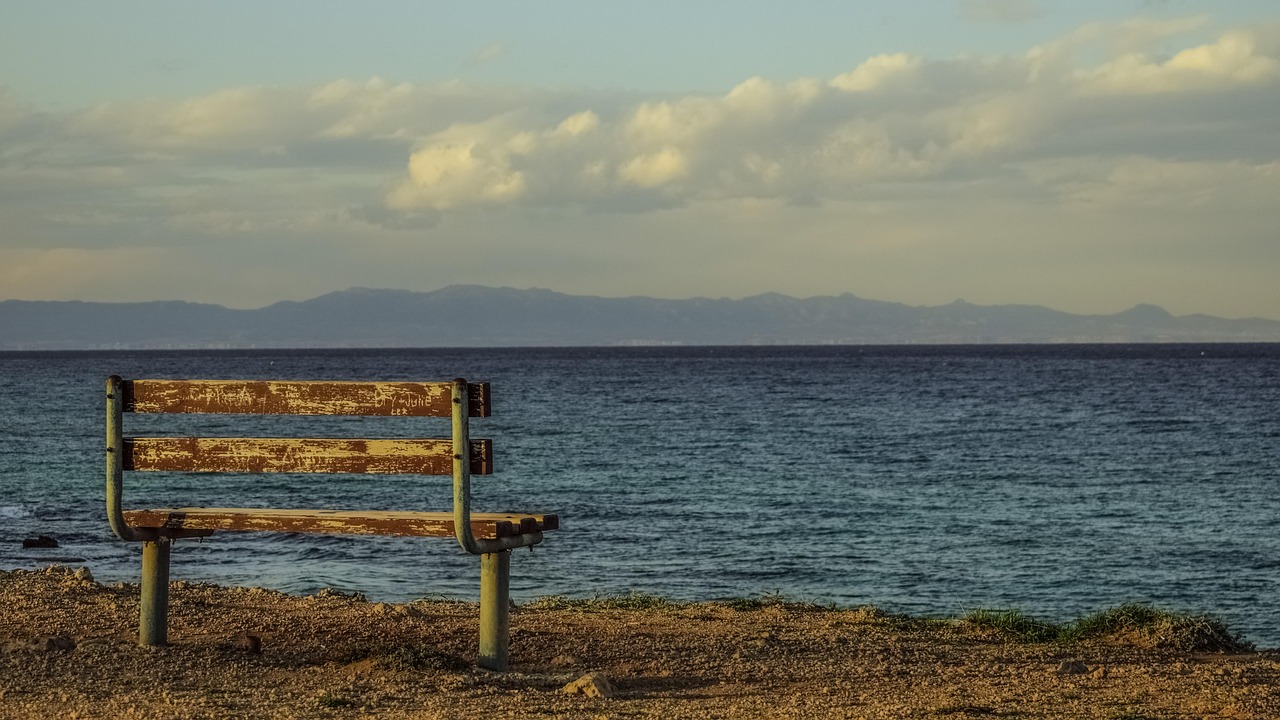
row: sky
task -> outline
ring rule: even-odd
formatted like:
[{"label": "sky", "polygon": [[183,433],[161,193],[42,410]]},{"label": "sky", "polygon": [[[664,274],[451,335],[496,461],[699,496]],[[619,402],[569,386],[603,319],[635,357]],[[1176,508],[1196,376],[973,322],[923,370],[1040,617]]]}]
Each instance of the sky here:
[{"label": "sky", "polygon": [[462,282],[607,296],[740,297],[773,291],[798,297],[843,294],[910,304],[1034,304],[1082,314],[1108,314],[1149,302],[1181,314],[1280,319],[1280,4],[1272,0],[1000,0],[600,2],[137,2],[0,3],[0,300],[193,301],[248,308],[355,287],[427,291]]}]

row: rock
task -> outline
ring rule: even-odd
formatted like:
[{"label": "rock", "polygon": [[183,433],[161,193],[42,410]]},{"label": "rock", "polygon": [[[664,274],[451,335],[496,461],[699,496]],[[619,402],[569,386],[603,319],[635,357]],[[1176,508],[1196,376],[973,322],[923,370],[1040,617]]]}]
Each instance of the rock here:
[{"label": "rock", "polygon": [[1081,675],[1086,674],[1090,671],[1088,667],[1084,662],[1077,660],[1063,660],[1060,664],[1057,670],[1058,674],[1063,675]]},{"label": "rock", "polygon": [[596,671],[585,675],[576,680],[569,683],[562,688],[561,692],[568,694],[580,694],[594,698],[607,698],[614,697],[615,690],[605,675]]},{"label": "rock", "polygon": [[74,577],[84,583],[94,583],[94,578],[91,572],[87,566],[83,566],[74,571]]},{"label": "rock", "polygon": [[235,649],[254,654],[261,654],[261,640],[259,636],[246,633],[240,633],[232,638],[232,645]]},{"label": "rock", "polygon": [[23,549],[29,549],[34,548],[39,549],[58,548],[59,545],[55,538],[44,535],[40,535],[36,537],[24,539],[22,545]]}]

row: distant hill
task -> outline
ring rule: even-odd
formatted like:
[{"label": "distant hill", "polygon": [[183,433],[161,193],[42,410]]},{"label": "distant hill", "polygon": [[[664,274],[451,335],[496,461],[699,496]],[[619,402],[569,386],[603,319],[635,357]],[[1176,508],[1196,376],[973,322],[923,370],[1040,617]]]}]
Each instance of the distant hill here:
[{"label": "distant hill", "polygon": [[1280,342],[1280,322],[1261,319],[1225,319],[1202,315],[1174,316],[1154,305],[1141,305],[1113,315],[1075,315],[1036,306],[979,306],[960,301],[937,307],[920,307],[863,299],[849,294],[801,299],[770,293],[736,300],[703,298],[668,300],[643,297],[613,298],[569,295],[545,290],[455,285],[431,292],[355,289],[331,293],[304,302],[282,302],[254,310],[235,310],[216,305],[175,302],[116,303],[0,301],[0,350],[157,348],[539,346],[807,344],[1026,343],[1100,342]]}]

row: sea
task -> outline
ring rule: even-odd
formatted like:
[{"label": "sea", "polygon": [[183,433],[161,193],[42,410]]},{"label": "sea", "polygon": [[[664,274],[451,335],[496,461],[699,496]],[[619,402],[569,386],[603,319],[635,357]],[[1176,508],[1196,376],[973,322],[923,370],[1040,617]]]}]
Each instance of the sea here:
[{"label": "sea", "polygon": [[[104,378],[153,378],[489,381],[494,415],[472,421],[472,436],[493,438],[496,473],[473,480],[476,510],[558,512],[563,528],[512,559],[512,598],[650,593],[682,600],[773,597],[950,617],[978,608],[1017,609],[1040,619],[1062,621],[1129,602],[1216,616],[1263,648],[1280,644],[1280,344],[1111,344],[1095,345],[708,347],[16,352],[0,356],[0,569],[87,565],[99,582],[138,581],[141,548],[110,535],[104,508]],[[300,594],[331,588],[393,603],[424,597],[477,599],[479,563],[447,539],[221,533],[174,545],[172,579],[264,587]],[[448,510],[449,478],[409,476],[229,475],[126,473],[125,507],[200,505]],[[125,434],[445,437],[447,419],[125,415]],[[23,549],[24,538],[53,536],[59,548]]]}]

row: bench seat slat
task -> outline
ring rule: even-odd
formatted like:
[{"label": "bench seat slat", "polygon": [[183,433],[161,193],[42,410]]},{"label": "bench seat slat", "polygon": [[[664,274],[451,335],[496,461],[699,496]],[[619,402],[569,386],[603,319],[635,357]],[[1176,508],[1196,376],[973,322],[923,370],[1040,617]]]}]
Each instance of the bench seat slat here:
[{"label": "bench seat slat", "polygon": [[[149,413],[193,413],[449,417],[452,411],[451,382],[352,382],[205,380],[162,380],[140,379],[123,382],[123,408],[126,412]],[[488,383],[469,383],[468,388],[470,417],[488,417],[491,413],[490,389]]]},{"label": "bench seat slat", "polygon": [[[259,473],[266,472],[300,473],[402,474],[447,475],[452,473],[452,441],[436,439],[370,439],[153,437],[124,439],[123,470],[148,471]],[[492,442],[485,439],[472,439],[471,444],[471,474],[492,474]]]},{"label": "bench seat slat", "polygon": [[[239,508],[211,508],[189,507],[124,511],[125,521],[132,527],[166,530],[215,530],[384,535],[446,537],[454,536],[453,513],[443,512],[390,511],[352,511],[297,509]],[[489,538],[509,537],[524,533],[559,529],[557,515],[494,513],[471,513],[471,526],[476,537]]]}]

